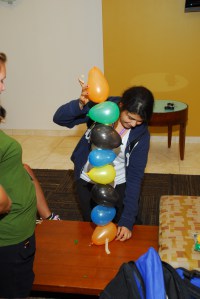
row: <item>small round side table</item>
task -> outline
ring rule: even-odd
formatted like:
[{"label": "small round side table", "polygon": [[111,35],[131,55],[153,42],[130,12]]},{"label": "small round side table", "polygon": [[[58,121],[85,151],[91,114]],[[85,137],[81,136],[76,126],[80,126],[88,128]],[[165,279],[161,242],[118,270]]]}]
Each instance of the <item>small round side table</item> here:
[{"label": "small round side table", "polygon": [[[180,126],[179,133],[179,143],[180,159],[184,161],[185,141],[186,125],[188,118],[188,105],[184,103],[179,101],[169,100],[155,100],[154,106],[153,113],[151,120],[149,123],[149,126],[167,126],[168,128],[168,148],[172,147],[171,146],[172,130],[172,126],[174,125],[178,125]],[[175,108],[173,110],[165,109],[165,107],[169,104],[173,104],[171,105]]]}]

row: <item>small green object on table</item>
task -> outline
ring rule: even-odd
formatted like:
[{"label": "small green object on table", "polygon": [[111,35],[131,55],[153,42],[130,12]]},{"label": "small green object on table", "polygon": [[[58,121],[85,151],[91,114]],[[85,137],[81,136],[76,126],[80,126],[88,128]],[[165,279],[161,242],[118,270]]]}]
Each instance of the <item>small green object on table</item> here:
[{"label": "small green object on table", "polygon": [[199,251],[200,253],[200,234],[194,234],[195,244],[194,249],[195,251]]}]

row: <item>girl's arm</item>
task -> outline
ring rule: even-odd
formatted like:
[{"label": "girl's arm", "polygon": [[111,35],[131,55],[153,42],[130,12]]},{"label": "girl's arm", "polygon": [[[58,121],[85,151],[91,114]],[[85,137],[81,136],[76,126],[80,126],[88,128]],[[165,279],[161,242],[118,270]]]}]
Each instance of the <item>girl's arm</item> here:
[{"label": "girl's arm", "polygon": [[118,225],[128,228],[131,232],[138,213],[139,201],[141,186],[147,161],[149,148],[149,134],[147,133],[140,141],[133,151],[130,157],[129,164],[127,171],[126,186],[125,195],[123,203],[124,203],[124,208],[120,219]]},{"label": "girl's arm", "polygon": [[24,165],[24,167],[32,179],[33,182],[35,186],[37,201],[37,209],[39,214],[42,219],[46,219],[52,214],[48,205],[44,194],[39,182],[30,166],[26,164],[22,164]]},{"label": "girl's arm", "polygon": [[88,103],[83,107],[81,106],[80,108],[80,104],[79,99],[75,99],[77,100],[73,100],[59,107],[55,113],[53,117],[53,122],[61,126],[67,127],[68,128],[72,128],[77,125],[87,123],[88,119],[89,121],[89,116],[88,118],[87,114],[90,108]]},{"label": "girl's arm", "polygon": [[55,113],[53,117],[53,122],[61,126],[65,126],[69,128],[72,128],[77,125],[85,123],[90,119],[87,115],[89,111],[91,105],[93,105],[90,101],[89,103],[88,94],[88,86],[83,84],[85,83],[79,79],[79,83],[80,83],[82,89],[81,94],[79,99],[73,100],[59,107]]}]

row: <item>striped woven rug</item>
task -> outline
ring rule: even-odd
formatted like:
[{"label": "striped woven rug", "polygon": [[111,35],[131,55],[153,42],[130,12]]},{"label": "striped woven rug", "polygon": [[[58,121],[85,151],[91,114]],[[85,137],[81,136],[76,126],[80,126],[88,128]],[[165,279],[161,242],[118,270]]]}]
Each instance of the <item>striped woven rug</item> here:
[{"label": "striped woven rug", "polygon": [[[138,218],[141,220],[142,224],[149,225],[158,225],[159,221],[159,203],[161,195],[200,195],[200,175],[188,175],[166,174],[153,174],[145,173],[143,181],[141,191],[139,207],[139,213]],[[60,170],[36,169],[34,171],[42,187],[51,210],[57,214],[59,214],[62,220],[82,220],[82,218],[75,189],[74,178],[74,174],[73,170]]]}]

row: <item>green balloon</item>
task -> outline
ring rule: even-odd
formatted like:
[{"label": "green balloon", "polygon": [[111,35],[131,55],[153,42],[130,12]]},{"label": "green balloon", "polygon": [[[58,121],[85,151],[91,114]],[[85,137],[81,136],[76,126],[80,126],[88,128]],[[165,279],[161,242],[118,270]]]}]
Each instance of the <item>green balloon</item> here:
[{"label": "green balloon", "polygon": [[116,103],[108,101],[105,102],[101,103],[100,103],[92,107],[89,111],[88,115],[92,120],[97,122],[103,124],[107,125],[113,123],[119,118],[120,112],[118,105]]}]

